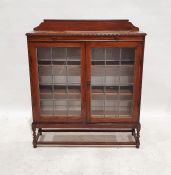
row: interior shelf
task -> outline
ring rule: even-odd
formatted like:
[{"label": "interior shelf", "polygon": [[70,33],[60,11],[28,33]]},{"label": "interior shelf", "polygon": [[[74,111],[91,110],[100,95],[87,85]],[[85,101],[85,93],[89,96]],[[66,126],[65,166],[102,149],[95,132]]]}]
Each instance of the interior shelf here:
[{"label": "interior shelf", "polygon": [[[90,96],[91,111],[92,116],[99,116],[104,117],[114,116],[112,117],[129,116],[131,113],[132,108],[133,92],[133,85],[134,65],[135,61],[134,57],[135,55],[134,49],[130,48],[92,48],[91,53],[91,92]],[[81,115],[81,73],[80,48],[66,48],[62,47],[58,48],[53,47],[51,48],[37,48],[38,69],[39,73],[40,102],[42,114],[51,115],[69,116],[70,115]]]},{"label": "interior shelf", "polygon": [[39,65],[80,65],[80,61],[78,60],[62,61],[64,60],[58,61],[60,60],[40,60],[38,61]]},{"label": "interior shelf", "polygon": [[96,107],[91,107],[93,108],[91,113],[92,117],[98,117],[102,118],[109,117],[120,117],[118,118],[123,117],[131,117],[131,110],[127,107],[123,107],[126,109],[118,110],[117,108],[113,107],[105,107],[105,109],[102,108],[104,107],[99,107],[102,109],[100,109]]},{"label": "interior shelf", "polygon": [[122,66],[127,65],[134,65],[135,63],[134,59],[133,61],[129,60],[119,61],[110,60],[102,61],[96,60],[92,60],[92,65],[118,65]]},{"label": "interior shelf", "polygon": [[103,115],[104,114],[99,114],[99,112],[98,112],[94,114],[92,114],[93,119],[94,118],[107,118],[105,119],[110,118],[129,118],[132,116],[127,113],[119,114],[119,115],[116,113],[111,113],[111,112],[107,114]]},{"label": "interior shelf", "polygon": [[91,51],[92,58],[91,61],[91,113],[92,117],[98,117],[102,118],[111,117],[130,117],[132,112],[133,102],[133,87],[134,75],[135,53],[134,49],[126,48],[93,48]]},{"label": "interior shelf", "polygon": [[60,116],[67,117],[65,116],[69,117],[76,116],[80,116],[81,114],[81,112],[80,111],[72,110],[71,112],[71,110],[67,112],[66,110],[54,110],[56,111],[50,110],[42,110],[41,113],[42,111],[42,115],[51,116],[53,117],[55,115],[56,116]]},{"label": "interior shelf", "polygon": [[75,59],[71,58],[67,59],[69,58],[65,57],[64,58],[54,59],[55,58],[49,59],[51,58],[41,59],[39,57],[38,61],[48,61],[52,62],[53,61],[80,61],[80,59],[79,58]]},{"label": "interior shelf", "polygon": [[80,87],[80,85],[66,85],[68,86],[64,85],[57,85],[51,84],[53,85],[42,85],[38,86],[40,87],[40,93],[44,94],[47,93],[67,93],[65,92],[72,93],[79,93],[81,92]]},{"label": "interior shelf", "polygon": [[132,93],[133,91],[133,87],[132,85],[122,86],[110,86],[104,85],[106,86],[93,86],[91,87],[92,93],[105,93],[103,92],[112,94],[121,93]]}]

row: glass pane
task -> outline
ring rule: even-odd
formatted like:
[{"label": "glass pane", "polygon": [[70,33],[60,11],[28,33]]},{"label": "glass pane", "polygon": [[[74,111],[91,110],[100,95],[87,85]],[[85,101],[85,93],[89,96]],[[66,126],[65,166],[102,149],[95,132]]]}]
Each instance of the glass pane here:
[{"label": "glass pane", "polygon": [[99,117],[103,118],[112,117],[131,117],[132,113],[133,105],[133,90],[134,72],[135,52],[135,48],[93,48],[91,51],[91,109],[91,115],[94,117]]},{"label": "glass pane", "polygon": [[37,48],[37,54],[38,66],[39,78],[40,100],[40,107],[42,116],[63,116],[67,117],[72,116],[81,116],[81,86],[80,81],[81,83],[80,53],[80,48],[55,47],[49,48],[43,47],[39,47],[41,48]]},{"label": "glass pane", "polygon": [[92,66],[92,71],[91,69],[92,73],[91,71],[92,78],[91,79],[92,85],[102,85],[100,86],[104,85],[105,81],[104,83],[105,79],[104,77],[105,75],[105,67],[104,66],[94,65],[96,66]]},{"label": "glass pane", "polygon": [[80,60],[80,49],[78,48],[68,48],[68,56],[67,54],[68,58],[69,61],[75,61],[73,60],[78,61]]},{"label": "glass pane", "polygon": [[51,58],[51,49],[49,48],[38,48],[37,51],[37,56],[38,60],[44,60],[45,61],[46,60],[50,60]]},{"label": "glass pane", "polygon": [[61,60],[66,61],[66,48],[52,48],[52,59],[55,60],[60,61]]}]

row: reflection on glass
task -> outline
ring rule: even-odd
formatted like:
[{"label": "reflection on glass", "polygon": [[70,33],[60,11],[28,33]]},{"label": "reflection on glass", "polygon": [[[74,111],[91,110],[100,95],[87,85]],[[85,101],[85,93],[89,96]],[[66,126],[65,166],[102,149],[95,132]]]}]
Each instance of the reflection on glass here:
[{"label": "reflection on glass", "polygon": [[135,52],[135,48],[93,48],[91,51],[91,63],[92,61],[91,70],[91,115],[94,117],[98,117],[102,118],[109,117],[131,117],[132,113],[133,103],[133,90],[134,72]]},{"label": "reflection on glass", "polygon": [[41,48],[37,48],[37,57],[38,63],[39,79],[40,99],[40,103],[41,115],[44,116],[81,116],[81,88],[80,83],[81,79],[80,74],[80,48],[52,47],[54,48],[39,47]]}]

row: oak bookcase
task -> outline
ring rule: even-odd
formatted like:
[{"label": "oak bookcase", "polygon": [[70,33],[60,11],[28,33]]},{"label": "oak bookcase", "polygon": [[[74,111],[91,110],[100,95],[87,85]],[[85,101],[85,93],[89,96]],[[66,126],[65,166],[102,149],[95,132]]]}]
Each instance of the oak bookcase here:
[{"label": "oak bookcase", "polygon": [[[140,136],[140,124],[139,120],[140,112],[141,86],[142,81],[143,59],[145,37],[145,33],[139,32],[139,28],[134,26],[129,20],[53,20],[49,19],[44,21],[31,32],[26,34],[27,36],[30,73],[33,121],[32,125],[33,133],[33,147],[35,148],[39,145],[61,144],[80,145],[135,145],[138,149],[140,144],[139,138]],[[119,142],[97,142],[96,140],[89,142],[69,142],[40,141],[39,139],[43,133],[50,132],[66,132],[72,131],[77,132],[85,131],[90,132],[130,132],[135,141]]]}]

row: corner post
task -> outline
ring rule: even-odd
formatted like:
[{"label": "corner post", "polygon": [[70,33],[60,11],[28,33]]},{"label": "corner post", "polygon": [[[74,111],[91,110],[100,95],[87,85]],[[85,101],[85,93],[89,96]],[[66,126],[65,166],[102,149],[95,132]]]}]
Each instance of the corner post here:
[{"label": "corner post", "polygon": [[36,132],[36,128],[32,122],[32,126],[33,136],[33,140],[32,145],[33,143],[33,148],[37,148],[37,139]]},{"label": "corner post", "polygon": [[140,138],[139,140],[140,136],[140,133],[141,125],[142,124],[138,123],[136,129],[136,138],[135,136],[136,140],[136,148],[139,148],[140,146]]}]

